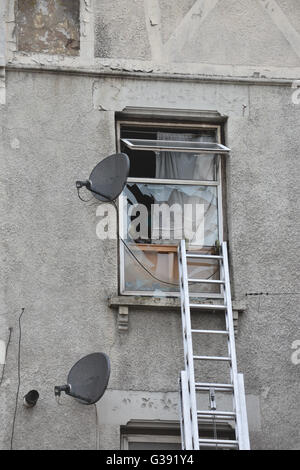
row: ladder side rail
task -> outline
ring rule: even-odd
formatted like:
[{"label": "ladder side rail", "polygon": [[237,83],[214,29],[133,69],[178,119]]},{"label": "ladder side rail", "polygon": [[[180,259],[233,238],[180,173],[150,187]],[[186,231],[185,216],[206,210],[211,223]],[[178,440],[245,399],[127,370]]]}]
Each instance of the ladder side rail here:
[{"label": "ladder side rail", "polygon": [[181,434],[182,450],[193,450],[192,428],[190,408],[189,404],[190,400],[188,386],[188,382],[187,375],[186,371],[181,371],[180,390],[180,401],[181,423]]},{"label": "ladder side rail", "polygon": [[224,272],[225,288],[225,300],[227,309],[226,316],[227,328],[229,332],[228,350],[231,357],[231,367],[232,381],[234,388],[234,405],[236,416],[236,434],[239,442],[241,441],[242,427],[241,403],[240,396],[238,376],[237,367],[237,363],[234,331],[233,318],[231,296],[229,269],[228,257],[227,248],[227,243],[223,241],[222,245],[223,263]]},{"label": "ladder side rail", "polygon": [[240,438],[240,450],[250,450],[250,441],[249,436],[248,419],[247,414],[246,401],[244,383],[244,378],[243,374],[239,373],[238,376],[239,388],[239,392],[241,404],[242,426]]},{"label": "ladder side rail", "polygon": [[188,346],[186,336],[186,317],[184,307],[183,277],[182,261],[181,248],[179,244],[178,249],[179,282],[180,286],[181,314],[182,327],[183,339],[184,359],[185,371],[182,371],[180,377],[180,395],[181,399],[180,408],[181,437],[182,445],[182,449],[187,450],[187,449],[192,450],[192,438],[191,429],[192,429],[191,402],[188,388],[187,369],[187,363],[186,359],[188,352]]},{"label": "ladder side rail", "polygon": [[186,358],[187,358],[188,352],[188,346],[186,334],[187,328],[186,323],[185,304],[184,300],[183,283],[183,275],[182,262],[182,258],[181,254],[180,247],[178,247],[178,252],[179,274],[180,294],[181,306],[181,315],[182,327],[183,341],[184,357],[184,361],[185,371],[186,371],[188,366]]},{"label": "ladder side rail", "polygon": [[193,354],[190,311],[189,302],[189,296],[186,253],[185,240],[181,240],[178,250],[178,256],[180,280],[181,306],[182,319],[183,337],[185,360],[185,364],[188,384],[192,431],[193,443],[193,450],[199,450],[199,441],[196,398],[195,385]]},{"label": "ladder side rail", "polygon": [[179,395],[179,406],[178,406],[180,421],[180,426],[181,444],[181,449],[184,450],[185,450],[185,443],[184,424],[183,408],[183,404],[182,379],[182,373],[181,371],[180,376],[178,382],[178,387],[179,387],[178,391]]},{"label": "ladder side rail", "polygon": [[183,335],[184,357],[185,370],[187,370],[188,364],[187,360],[188,354],[187,330],[187,323],[186,306],[187,304],[185,299],[184,284],[184,279],[182,257],[181,251],[182,250],[178,251],[179,273],[180,292],[181,308],[182,331]]}]

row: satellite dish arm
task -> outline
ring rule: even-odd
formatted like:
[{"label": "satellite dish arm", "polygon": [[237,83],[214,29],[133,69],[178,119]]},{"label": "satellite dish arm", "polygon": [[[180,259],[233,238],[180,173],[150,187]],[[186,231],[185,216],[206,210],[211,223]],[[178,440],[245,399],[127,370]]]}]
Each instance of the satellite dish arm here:
[{"label": "satellite dish arm", "polygon": [[72,393],[71,389],[71,385],[67,384],[68,385],[59,386],[55,386],[54,389],[55,396],[60,397],[61,393],[61,392],[65,392],[68,395],[76,399],[83,401],[87,403],[92,403],[92,400],[89,399],[76,394]]},{"label": "satellite dish arm", "polygon": [[77,190],[81,189],[82,187],[86,187],[89,191],[102,197],[106,199],[108,200],[106,201],[111,201],[111,199],[107,196],[95,191],[91,189],[91,184],[89,180],[84,180],[86,181],[76,181],[76,186]]},{"label": "satellite dish arm", "polygon": [[76,187],[77,189],[81,189],[83,187],[88,187],[86,188],[90,190],[90,181],[88,180],[84,180],[86,181],[76,181]]},{"label": "satellite dish arm", "polygon": [[71,388],[70,385],[63,385],[61,386],[55,386],[54,388],[54,392],[55,396],[60,397],[61,393],[61,392],[65,392],[66,393],[70,392]]}]

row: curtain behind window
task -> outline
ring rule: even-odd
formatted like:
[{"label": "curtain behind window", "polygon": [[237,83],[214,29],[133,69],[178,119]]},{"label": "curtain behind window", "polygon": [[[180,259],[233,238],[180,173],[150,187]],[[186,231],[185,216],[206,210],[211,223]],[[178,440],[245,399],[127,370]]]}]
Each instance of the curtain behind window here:
[{"label": "curtain behind window", "polygon": [[[204,245],[213,246],[218,238],[218,229],[217,200],[215,191],[206,186],[200,198],[198,192],[193,191],[193,187],[186,187],[183,185],[178,189],[174,186],[165,185],[160,187],[160,202],[164,201],[171,206],[176,203],[181,205],[183,212],[185,205],[193,206],[192,219],[187,221],[189,227],[194,227],[195,234],[187,237],[192,245],[203,245],[203,239],[197,238],[197,233],[201,223],[204,225]],[[156,178],[163,179],[178,179],[205,181],[212,181],[216,179],[216,160],[215,155],[197,154],[182,152],[163,151],[165,152],[156,152]],[[159,132],[157,136],[158,140],[201,142],[215,142],[215,136],[208,134],[197,136],[186,133],[179,134],[171,133]],[[196,211],[196,204],[204,205],[204,214]],[[175,219],[171,228],[175,232],[177,228]],[[159,230],[159,227],[154,227],[154,230]],[[163,225],[161,230],[164,231]]]},{"label": "curtain behind window", "polygon": [[[165,151],[163,152],[156,152],[156,178],[165,179],[180,179],[206,181],[211,181],[215,179],[215,158],[211,155],[180,152]],[[180,141],[201,142],[215,142],[215,136],[207,134],[200,136],[196,136],[192,134],[180,134],[159,132],[157,136],[158,140]]]}]

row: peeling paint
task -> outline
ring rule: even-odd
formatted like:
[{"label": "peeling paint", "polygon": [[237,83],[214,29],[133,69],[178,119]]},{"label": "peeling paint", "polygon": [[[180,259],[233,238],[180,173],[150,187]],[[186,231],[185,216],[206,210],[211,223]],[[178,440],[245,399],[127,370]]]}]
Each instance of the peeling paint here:
[{"label": "peeling paint", "polygon": [[16,22],[17,50],[25,52],[41,52],[49,54],[68,55],[75,56],[79,54],[80,42],[80,22],[79,18],[80,0],[18,0],[16,4]]}]

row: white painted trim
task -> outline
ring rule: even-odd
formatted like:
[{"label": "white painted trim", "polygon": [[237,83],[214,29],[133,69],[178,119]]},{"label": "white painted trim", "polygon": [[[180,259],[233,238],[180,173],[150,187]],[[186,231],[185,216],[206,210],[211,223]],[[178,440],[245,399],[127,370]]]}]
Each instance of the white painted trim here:
[{"label": "white painted trim", "polygon": [[94,46],[95,42],[94,31],[94,0],[80,0],[80,61],[81,61],[90,65],[94,63]]},{"label": "white painted trim", "polygon": [[128,183],[143,183],[169,185],[175,185],[173,184],[179,185],[183,185],[204,186],[215,186],[215,187],[219,186],[219,181],[209,181],[187,180],[180,180],[170,179],[138,178],[129,177],[128,180],[127,178]]},{"label": "white painted trim", "polygon": [[[230,149],[223,145],[219,143],[203,142],[192,142],[189,147],[185,146],[187,142],[179,141],[155,140],[123,138],[121,140],[129,149],[134,150],[143,150],[164,151],[181,152],[197,154],[203,154],[205,153],[214,156],[217,154],[228,154],[230,151]],[[166,145],[166,143],[170,143],[170,141],[172,145]],[[216,147],[212,149],[212,145],[216,145]],[[201,144],[198,146],[195,144]],[[200,148],[202,144],[203,148]]]}]

